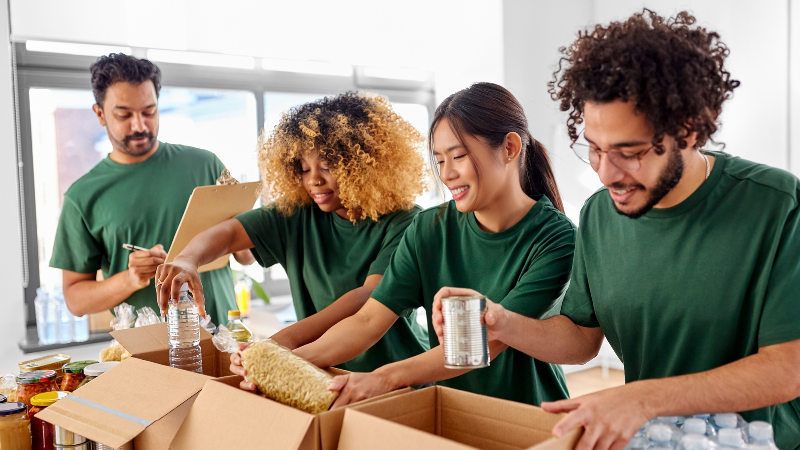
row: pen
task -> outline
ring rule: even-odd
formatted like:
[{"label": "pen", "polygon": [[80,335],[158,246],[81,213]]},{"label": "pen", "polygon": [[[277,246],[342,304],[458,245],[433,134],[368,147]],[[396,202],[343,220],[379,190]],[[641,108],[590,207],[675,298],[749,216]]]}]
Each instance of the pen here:
[{"label": "pen", "polygon": [[122,247],[127,250],[132,251],[148,251],[149,249],[144,248],[130,244],[123,244]]}]

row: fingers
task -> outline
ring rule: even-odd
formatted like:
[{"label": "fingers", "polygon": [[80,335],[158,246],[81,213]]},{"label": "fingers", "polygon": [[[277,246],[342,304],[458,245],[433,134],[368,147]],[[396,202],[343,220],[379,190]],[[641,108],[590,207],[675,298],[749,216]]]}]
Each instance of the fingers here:
[{"label": "fingers", "polygon": [[434,297],[434,300],[440,300],[443,298],[454,296],[482,295],[476,291],[471,289],[462,288],[446,287],[442,287],[437,293]]},{"label": "fingers", "polygon": [[575,399],[569,399],[565,400],[561,400],[554,402],[541,402],[541,408],[547,412],[554,413],[570,412],[578,408],[581,403]]},{"label": "fingers", "polygon": [[152,247],[149,251],[152,256],[160,258],[165,260],[167,258],[167,254],[162,244],[157,244],[156,246]]},{"label": "fingers", "polygon": [[[553,427],[552,431],[554,435],[561,436],[578,426],[584,425],[590,422],[589,413],[584,409],[576,409],[565,416]],[[564,412],[563,410],[559,412]]]},{"label": "fingers", "polygon": [[[588,426],[584,432],[581,438],[575,447],[575,450],[594,450],[599,441],[603,436],[603,429],[599,426]],[[572,413],[563,419],[556,426],[571,416],[579,416],[586,412],[583,409]],[[565,429],[559,436],[562,435],[574,427],[570,427],[569,429]],[[589,422],[588,420],[584,420],[584,422]],[[575,426],[583,425],[581,424]]]},{"label": "fingers", "polygon": [[341,375],[334,377],[332,381],[328,387],[328,390],[333,391],[341,391],[346,385],[349,379],[349,375]]},{"label": "fingers", "polygon": [[258,387],[254,384],[245,380],[241,382],[240,383],[240,389],[248,391],[256,392]]},{"label": "fingers", "polygon": [[435,299],[432,306],[432,323],[440,344],[442,343],[443,331],[443,322],[442,305],[440,299]]}]

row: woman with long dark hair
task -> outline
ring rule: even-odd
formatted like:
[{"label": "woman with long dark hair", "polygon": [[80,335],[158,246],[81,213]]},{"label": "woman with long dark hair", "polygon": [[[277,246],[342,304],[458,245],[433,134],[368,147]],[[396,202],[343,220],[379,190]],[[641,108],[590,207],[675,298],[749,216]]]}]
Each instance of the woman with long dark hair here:
[{"label": "woman with long dark hair", "polygon": [[[431,329],[431,303],[442,286],[456,286],[477,290],[510,310],[526,316],[540,318],[559,313],[561,295],[568,281],[574,249],[575,227],[563,213],[560,198],[545,149],[530,135],[522,106],[509,91],[492,83],[477,83],[448,97],[436,110],[429,133],[431,155],[440,180],[453,193],[453,200],[441,206],[420,212],[407,229],[381,282],[359,312],[333,326],[319,339],[296,350],[297,354],[322,367],[339,364],[359,354],[377,342],[396,320],[419,307],[425,307]],[[342,391],[334,406],[340,406],[405,386],[433,383],[491,396],[533,404],[566,398],[567,390],[560,366],[543,363],[490,338],[491,366],[474,370],[455,370],[444,368],[442,348],[431,334],[431,351],[384,366],[369,373],[354,373],[335,378],[330,389]]]}]

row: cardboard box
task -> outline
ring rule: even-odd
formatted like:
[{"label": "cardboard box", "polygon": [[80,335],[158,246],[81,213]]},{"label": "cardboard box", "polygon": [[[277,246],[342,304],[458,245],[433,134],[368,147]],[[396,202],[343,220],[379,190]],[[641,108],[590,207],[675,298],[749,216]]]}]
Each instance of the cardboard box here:
[{"label": "cardboard box", "polygon": [[118,448],[133,440],[135,450],[166,450],[184,420],[201,389],[211,377],[169,367],[134,358],[129,358],[77,390],[71,395],[57,402],[37,415],[41,419],[111,447]]},{"label": "cardboard box", "polygon": [[89,314],[89,323],[90,331],[95,332],[111,331],[112,329],[110,324],[114,317],[110,311],[107,310],[102,312],[93,314]]},{"label": "cardboard box", "polygon": [[[229,376],[208,381],[194,403],[186,419],[170,445],[171,450],[215,450],[226,448],[241,450],[262,449],[267,448],[277,450],[336,450],[345,410],[351,407],[401,395],[411,391],[407,388],[360,402],[347,407],[313,415],[237,388],[242,378],[238,376]],[[331,374],[347,373],[334,369],[328,369]]]},{"label": "cardboard box", "polygon": [[[133,357],[169,367],[169,353],[168,326],[166,322],[159,324],[114,331],[111,334]],[[203,374],[214,377],[220,377],[232,375],[230,371],[230,354],[220,351],[214,347],[211,334],[201,327],[200,331],[201,339],[200,343],[203,362]]]},{"label": "cardboard box", "polygon": [[460,450],[474,449],[489,450],[518,450],[525,449],[548,450],[572,450],[582,434],[582,428],[574,430],[559,438],[554,438],[550,431],[563,415],[547,413],[535,406],[484,396],[439,386],[435,386],[361,405],[355,405],[346,411],[340,435],[338,450],[368,449],[372,450],[431,449]]}]

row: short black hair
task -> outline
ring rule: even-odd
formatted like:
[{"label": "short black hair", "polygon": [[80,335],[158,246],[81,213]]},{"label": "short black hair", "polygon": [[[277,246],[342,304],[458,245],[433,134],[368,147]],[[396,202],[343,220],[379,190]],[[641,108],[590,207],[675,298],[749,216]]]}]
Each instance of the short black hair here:
[{"label": "short black hair", "polygon": [[693,132],[697,132],[697,147],[702,146],[718,129],[722,105],[740,83],[732,78],[724,63],[730,51],[721,40],[719,34],[694,25],[697,19],[684,11],[667,19],[646,8],[622,22],[613,22],[606,26],[600,25],[578,34],[578,39],[570,46],[560,49],[562,56],[549,88],[553,100],[558,101],[561,110],[570,112],[567,122],[568,132],[573,142],[578,138],[577,126],[583,122],[584,105],[587,101],[605,103],[617,100],[634,102],[636,111],[644,114],[654,131],[653,144],[659,153],[664,151],[658,144],[664,135],[674,136],[679,149],[687,146],[685,138]]},{"label": "short black hair", "polygon": [[92,89],[97,105],[102,108],[108,87],[117,82],[126,82],[137,85],[149,80],[152,81],[158,98],[161,86],[161,71],[157,66],[147,59],[140,59],[120,53],[113,53],[99,57],[90,67]]}]

